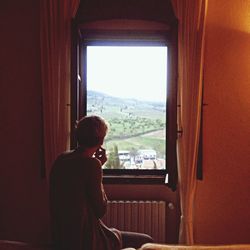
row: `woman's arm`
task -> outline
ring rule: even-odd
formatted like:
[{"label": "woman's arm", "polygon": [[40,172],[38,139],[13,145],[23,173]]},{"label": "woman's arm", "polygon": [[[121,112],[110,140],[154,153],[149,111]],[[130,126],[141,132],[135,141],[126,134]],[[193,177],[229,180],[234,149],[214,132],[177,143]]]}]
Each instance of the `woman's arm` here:
[{"label": "woman's arm", "polygon": [[93,211],[97,218],[102,218],[106,212],[107,204],[107,199],[106,194],[103,187],[102,180],[102,169],[101,165],[99,161],[95,159],[92,159],[92,164],[90,164],[87,180],[87,187],[88,197]]}]

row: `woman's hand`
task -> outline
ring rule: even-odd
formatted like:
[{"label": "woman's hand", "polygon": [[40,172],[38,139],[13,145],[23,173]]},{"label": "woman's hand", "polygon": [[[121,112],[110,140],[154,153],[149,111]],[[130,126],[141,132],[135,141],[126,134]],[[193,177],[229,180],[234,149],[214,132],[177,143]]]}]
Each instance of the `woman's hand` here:
[{"label": "woman's hand", "polygon": [[102,165],[107,161],[106,150],[104,148],[100,147],[96,150],[96,151],[94,155],[94,157],[98,159],[98,161],[99,159]]}]

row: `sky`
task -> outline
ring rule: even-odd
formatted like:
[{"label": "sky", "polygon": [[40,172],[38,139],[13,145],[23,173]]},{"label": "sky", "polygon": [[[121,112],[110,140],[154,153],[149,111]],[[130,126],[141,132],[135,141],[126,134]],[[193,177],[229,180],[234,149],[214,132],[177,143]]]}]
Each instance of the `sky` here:
[{"label": "sky", "polygon": [[114,96],[124,98],[134,98],[140,100],[156,101],[165,102],[166,98],[167,61],[167,47],[137,47],[127,46],[129,47],[121,46],[87,46],[87,89],[102,92]]}]

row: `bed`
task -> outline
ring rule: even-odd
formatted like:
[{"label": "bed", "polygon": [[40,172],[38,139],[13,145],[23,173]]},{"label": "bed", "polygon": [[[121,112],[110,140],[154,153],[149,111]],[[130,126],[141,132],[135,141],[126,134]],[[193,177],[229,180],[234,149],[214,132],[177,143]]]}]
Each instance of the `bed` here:
[{"label": "bed", "polygon": [[141,250],[250,250],[250,244],[243,244],[225,245],[194,245],[190,246],[180,245],[172,245],[162,244],[146,243],[148,244],[144,244],[140,249]]}]

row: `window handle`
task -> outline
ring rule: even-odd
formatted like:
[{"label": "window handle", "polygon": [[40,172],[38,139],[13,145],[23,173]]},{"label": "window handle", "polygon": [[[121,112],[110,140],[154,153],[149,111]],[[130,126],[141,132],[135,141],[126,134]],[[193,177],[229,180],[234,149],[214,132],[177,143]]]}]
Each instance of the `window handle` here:
[{"label": "window handle", "polygon": [[182,137],[183,133],[183,129],[179,129],[178,131],[177,129],[177,137]]}]

